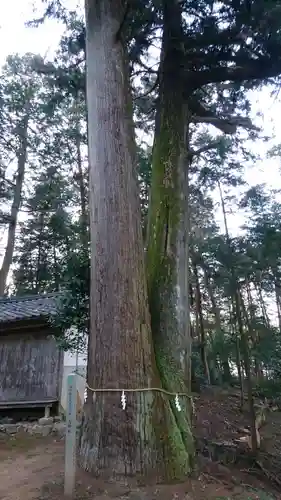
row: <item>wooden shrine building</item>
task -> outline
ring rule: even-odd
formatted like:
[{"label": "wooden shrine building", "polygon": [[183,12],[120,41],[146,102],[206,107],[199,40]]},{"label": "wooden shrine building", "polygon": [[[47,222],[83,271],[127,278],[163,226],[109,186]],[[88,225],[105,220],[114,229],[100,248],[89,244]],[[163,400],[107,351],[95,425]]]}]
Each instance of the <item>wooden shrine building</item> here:
[{"label": "wooden shrine building", "polygon": [[48,319],[56,313],[56,294],[50,295],[0,298],[0,411],[24,408],[44,408],[47,415],[51,407],[57,413],[60,400],[63,371],[63,354],[55,339],[55,330]]}]

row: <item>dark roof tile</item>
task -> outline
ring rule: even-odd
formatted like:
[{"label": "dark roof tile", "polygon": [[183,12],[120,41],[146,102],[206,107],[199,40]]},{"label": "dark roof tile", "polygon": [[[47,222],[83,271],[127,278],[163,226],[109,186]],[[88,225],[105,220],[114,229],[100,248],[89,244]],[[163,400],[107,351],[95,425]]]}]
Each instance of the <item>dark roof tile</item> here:
[{"label": "dark roof tile", "polygon": [[48,294],[48,295],[16,297],[8,298],[0,298],[0,323],[5,323],[28,319],[38,319],[42,317],[48,317],[56,314],[57,309],[56,300],[59,294]]}]

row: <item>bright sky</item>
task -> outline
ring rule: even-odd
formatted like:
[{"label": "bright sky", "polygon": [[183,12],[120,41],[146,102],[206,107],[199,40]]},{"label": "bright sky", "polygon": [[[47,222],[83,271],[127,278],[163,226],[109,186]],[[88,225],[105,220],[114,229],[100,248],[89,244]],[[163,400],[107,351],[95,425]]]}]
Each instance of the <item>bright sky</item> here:
[{"label": "bright sky", "polygon": [[[46,21],[45,24],[37,28],[26,28],[25,22],[39,16],[42,11],[41,0],[14,0],[2,1],[0,7],[0,66],[4,63],[7,55],[15,52],[22,54],[29,52],[34,52],[39,53],[44,56],[51,57],[58,44],[63,28],[55,21]],[[255,123],[263,128],[265,134],[274,137],[272,143],[281,143],[280,121],[281,111],[281,98],[271,98],[269,91],[265,90],[261,92],[253,94],[253,115]],[[247,169],[246,176],[246,181],[251,184],[266,183],[272,187],[281,189],[281,176],[279,160],[268,160],[266,157],[266,151],[269,146],[261,141],[257,141],[252,147],[260,153],[263,159],[257,164],[252,167]],[[229,221],[231,230],[235,231],[243,220],[239,216],[231,215]],[[67,7],[74,8],[78,3],[82,6],[82,0],[66,0]],[[258,111],[262,112],[264,118],[255,119],[255,113]],[[34,5],[39,10],[39,14],[34,14]]]},{"label": "bright sky", "polygon": [[[23,54],[27,52],[32,52],[39,53],[43,55],[50,53],[50,55],[57,45],[62,29],[56,21],[48,21],[38,29],[25,27],[25,22],[38,16],[33,12],[33,5],[40,5],[40,1],[35,2],[28,0],[10,0],[7,2],[2,2],[0,8],[0,65],[4,63],[7,56],[12,53],[18,53]],[[39,18],[41,11],[39,11]]]}]

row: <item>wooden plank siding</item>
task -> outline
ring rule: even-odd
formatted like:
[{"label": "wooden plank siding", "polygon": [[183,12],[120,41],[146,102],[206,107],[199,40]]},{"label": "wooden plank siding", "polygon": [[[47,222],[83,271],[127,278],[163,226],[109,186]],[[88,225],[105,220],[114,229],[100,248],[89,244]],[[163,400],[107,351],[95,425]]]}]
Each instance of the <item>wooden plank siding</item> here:
[{"label": "wooden plank siding", "polygon": [[47,329],[36,331],[35,324],[29,331],[24,329],[16,331],[11,331],[7,330],[0,335],[0,406],[6,403],[13,404],[28,402],[40,403],[60,400],[63,364],[63,354],[58,347],[55,339],[52,334],[51,329]]}]

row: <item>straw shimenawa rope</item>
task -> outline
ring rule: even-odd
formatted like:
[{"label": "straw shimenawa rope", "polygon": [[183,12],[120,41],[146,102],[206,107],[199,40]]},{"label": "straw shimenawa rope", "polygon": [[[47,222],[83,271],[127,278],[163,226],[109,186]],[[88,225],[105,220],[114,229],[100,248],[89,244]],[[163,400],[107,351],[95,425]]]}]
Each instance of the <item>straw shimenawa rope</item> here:
[{"label": "straw shimenawa rope", "polygon": [[[174,398],[181,397],[186,397],[191,400],[192,406],[194,411],[194,404],[192,396],[191,396],[185,392],[171,392],[159,387],[139,388],[128,388],[124,389],[120,388],[93,388],[86,383],[86,388],[92,392],[96,393],[113,392],[125,393],[132,392],[130,393],[139,392],[146,392],[150,391],[155,392],[159,392]],[[76,371],[74,373],[83,378],[86,380],[85,376]]]}]

